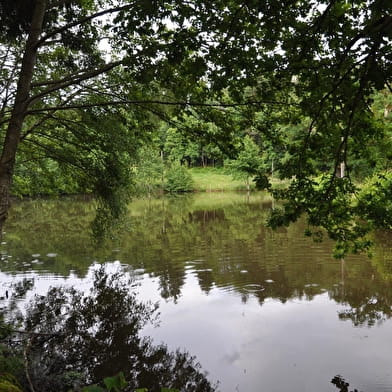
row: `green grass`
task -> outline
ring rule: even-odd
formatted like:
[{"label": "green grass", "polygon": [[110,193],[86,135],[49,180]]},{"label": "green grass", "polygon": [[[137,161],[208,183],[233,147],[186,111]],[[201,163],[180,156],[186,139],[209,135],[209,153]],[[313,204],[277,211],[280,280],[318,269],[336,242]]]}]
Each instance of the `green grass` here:
[{"label": "green grass", "polygon": [[[192,168],[188,169],[192,176],[194,183],[194,187],[195,191],[206,192],[223,191],[246,190],[246,185],[244,181],[234,180],[231,175],[226,173],[224,169],[220,168],[215,168],[208,167],[204,168]],[[253,183],[250,187],[254,188]]]},{"label": "green grass", "polygon": [[184,203],[181,209],[190,211],[205,210],[214,210],[223,208],[234,205],[248,203],[258,203],[261,205],[264,203],[270,203],[273,199],[269,193],[260,191],[248,193],[246,192],[226,191],[224,192],[198,192],[175,195],[170,195],[170,198],[151,198],[141,197],[132,199],[132,201],[129,206],[129,213],[133,218],[145,216],[146,212],[152,208],[159,208],[166,210],[173,200],[177,203],[177,206],[181,206],[183,201]]}]

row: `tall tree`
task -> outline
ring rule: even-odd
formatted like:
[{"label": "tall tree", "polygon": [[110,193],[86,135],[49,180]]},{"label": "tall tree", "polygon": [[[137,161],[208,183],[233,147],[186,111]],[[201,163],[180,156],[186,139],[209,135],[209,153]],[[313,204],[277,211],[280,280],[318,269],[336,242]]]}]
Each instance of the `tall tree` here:
[{"label": "tall tree", "polygon": [[[88,172],[94,190],[107,201],[111,200],[117,184],[111,187],[104,184],[112,182],[115,177],[114,166],[118,165],[120,152],[129,155],[133,150],[118,128],[125,124],[134,131],[147,129],[142,125],[151,122],[141,110],[132,110],[132,114],[125,115],[118,107],[132,104],[134,109],[149,103],[148,111],[155,113],[154,104],[162,103],[157,98],[157,86],[160,79],[168,78],[172,65],[178,63],[178,35],[182,30],[178,23],[169,28],[171,16],[177,16],[170,3],[155,4],[147,2],[73,0],[69,1],[39,0],[32,1],[22,0],[17,2],[5,1],[0,6],[0,20],[5,29],[0,35],[1,75],[1,94],[0,129],[4,136],[0,162],[0,222],[4,222],[9,205],[9,198],[16,157],[21,142],[33,144],[35,149],[40,148],[42,153]],[[91,155],[87,154],[86,148],[101,158],[101,172],[91,173]],[[117,130],[113,124],[111,132],[108,117],[113,121],[117,118]],[[111,49],[109,54],[102,49],[102,41]],[[85,155],[84,164],[77,154],[81,152]],[[65,156],[65,148],[76,156]],[[71,115],[64,115],[64,111],[71,111]],[[134,137],[132,141],[136,147],[138,143]],[[73,140],[73,148],[68,148]]]}]

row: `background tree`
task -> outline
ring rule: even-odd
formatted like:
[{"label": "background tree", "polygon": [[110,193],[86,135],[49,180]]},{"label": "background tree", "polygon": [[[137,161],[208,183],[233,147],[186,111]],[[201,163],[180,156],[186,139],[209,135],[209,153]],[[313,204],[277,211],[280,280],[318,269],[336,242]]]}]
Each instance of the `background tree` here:
[{"label": "background tree", "polygon": [[[233,142],[238,136],[233,131],[226,133],[227,124],[224,128],[218,126],[219,122],[217,116],[212,115],[212,118],[205,118],[202,113],[198,113],[193,109],[188,113],[184,113],[180,116],[175,118],[173,126],[166,128],[165,134],[164,155],[169,160],[176,160],[189,165],[187,166],[200,166],[204,167],[209,166],[222,165],[224,159],[227,155],[225,144],[229,141]],[[230,124],[232,123],[229,119],[226,123]],[[226,140],[222,141],[223,134]]]},{"label": "background tree", "polygon": [[248,191],[250,190],[250,180],[262,171],[263,162],[259,148],[249,135],[246,135],[243,141],[242,147],[236,159],[227,161],[225,162],[225,166],[232,174],[234,178],[244,180],[246,183]]},{"label": "background tree", "polygon": [[154,144],[150,145],[141,148],[138,154],[138,159],[135,166],[133,167],[135,180],[135,193],[150,196],[157,190],[162,188],[164,180],[164,171],[165,169],[163,160],[158,147]]}]

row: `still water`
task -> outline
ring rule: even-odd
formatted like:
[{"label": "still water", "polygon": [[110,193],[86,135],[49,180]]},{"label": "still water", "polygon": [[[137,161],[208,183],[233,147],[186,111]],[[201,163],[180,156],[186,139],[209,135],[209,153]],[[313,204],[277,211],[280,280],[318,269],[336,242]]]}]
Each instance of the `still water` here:
[{"label": "still water", "polygon": [[303,221],[275,232],[264,226],[272,202],[263,194],[250,195],[225,193],[211,194],[205,193],[185,197],[142,200],[135,200],[130,207],[128,217],[122,228],[111,239],[99,244],[92,242],[88,225],[93,217],[93,202],[75,199],[21,202],[14,205],[1,243],[0,290],[10,290],[13,281],[26,277],[34,279],[34,292],[44,293],[50,286],[62,284],[81,288],[89,286],[92,271],[98,263],[107,263],[109,269],[122,268],[135,274],[139,299],[159,302],[160,327],[146,327],[144,332],[158,342],[164,342],[172,349],[181,348],[196,356],[212,382],[219,381],[219,390],[223,392],[290,391],[338,391],[331,381],[338,374],[359,391],[392,391],[392,238],[386,232],[375,235],[377,245],[372,259],[362,256],[351,256],[342,261],[331,258],[333,244],[327,240],[318,244],[303,235],[305,227]]}]

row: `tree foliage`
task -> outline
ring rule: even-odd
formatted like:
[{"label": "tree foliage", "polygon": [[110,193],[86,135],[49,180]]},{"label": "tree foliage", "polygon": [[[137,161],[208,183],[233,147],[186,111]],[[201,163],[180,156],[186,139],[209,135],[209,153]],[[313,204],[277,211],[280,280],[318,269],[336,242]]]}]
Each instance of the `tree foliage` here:
[{"label": "tree foliage", "polygon": [[166,191],[171,193],[178,192],[189,192],[193,190],[193,182],[191,174],[187,171],[185,167],[176,162],[169,168],[166,174],[166,182],[164,187]]},{"label": "tree foliage", "polygon": [[[102,196],[106,208],[116,207],[125,193],[114,189],[123,189],[125,168],[131,155],[112,128],[110,141],[101,141],[103,118],[119,115],[116,107],[124,107],[133,120],[127,127],[145,134],[155,129],[153,118],[168,120],[181,111],[194,115],[195,111],[204,124],[214,123],[206,132],[209,139],[232,149],[231,124],[236,123],[242,129],[258,124],[257,113],[264,113],[262,124],[273,123],[279,114],[281,125],[290,125],[293,138],[280,138],[282,144],[270,153],[285,155],[280,170],[281,177],[292,180],[290,186],[278,195],[286,200],[285,212],[275,222],[290,222],[307,212],[310,224],[320,224],[346,242],[347,238],[337,233],[347,233],[360,217],[359,210],[351,209],[348,221],[344,222],[335,206],[357,191],[351,180],[352,167],[379,141],[382,132],[371,109],[375,91],[391,88],[391,55],[392,22],[390,2],[385,0],[357,1],[334,0],[246,2],[235,0],[180,2],[174,0],[163,2],[114,0],[109,2],[86,0],[57,1],[53,0],[7,1],[0,4],[0,20],[4,28],[0,36],[0,87],[1,91],[0,130],[4,136],[0,167],[0,218],[4,221],[9,204],[8,197],[16,159],[24,144],[33,143],[37,158],[45,156],[94,175],[87,175],[89,186]],[[69,113],[89,124],[89,131],[77,126],[83,135],[95,130],[93,139],[95,159],[72,159],[83,150],[79,143],[72,147],[66,143],[68,133],[53,127],[38,139],[38,134],[50,124],[67,123],[66,129],[71,127]],[[346,164],[346,182],[336,178],[335,173],[342,162]],[[282,135],[264,128],[265,140],[271,140]],[[329,178],[320,182],[312,180],[321,173]],[[101,41],[109,45],[111,53],[105,53]],[[195,127],[195,136],[207,129]],[[314,214],[316,199],[319,212]]]},{"label": "tree foliage", "polygon": [[244,139],[242,148],[237,157],[233,160],[227,161],[225,165],[232,174],[234,178],[245,180],[249,190],[250,179],[256,175],[262,173],[262,164],[263,164],[259,148],[250,136],[246,135]]}]

